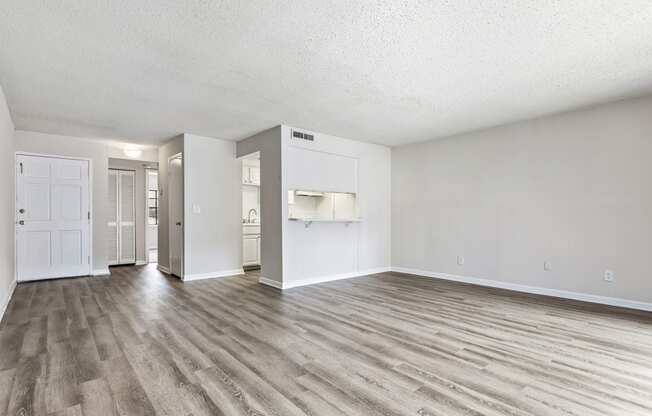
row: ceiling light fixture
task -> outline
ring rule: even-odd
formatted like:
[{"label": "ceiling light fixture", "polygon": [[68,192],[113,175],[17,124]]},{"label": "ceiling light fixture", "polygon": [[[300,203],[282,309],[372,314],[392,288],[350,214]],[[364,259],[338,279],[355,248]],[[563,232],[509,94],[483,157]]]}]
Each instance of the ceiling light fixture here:
[{"label": "ceiling light fixture", "polygon": [[123,151],[126,156],[130,158],[137,158],[141,156],[142,155],[142,151],[141,149],[131,148],[127,148],[123,150]]}]

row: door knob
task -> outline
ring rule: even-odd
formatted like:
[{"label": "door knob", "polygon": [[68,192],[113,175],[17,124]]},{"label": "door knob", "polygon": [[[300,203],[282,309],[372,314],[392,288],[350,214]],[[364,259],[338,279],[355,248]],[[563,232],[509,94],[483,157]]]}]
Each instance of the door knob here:
[{"label": "door knob", "polygon": [[177,227],[178,226],[181,226],[181,222],[176,222]]},{"label": "door knob", "polygon": [[21,213],[21,214],[25,213],[25,209],[21,208],[20,210],[19,208],[19,213]]}]

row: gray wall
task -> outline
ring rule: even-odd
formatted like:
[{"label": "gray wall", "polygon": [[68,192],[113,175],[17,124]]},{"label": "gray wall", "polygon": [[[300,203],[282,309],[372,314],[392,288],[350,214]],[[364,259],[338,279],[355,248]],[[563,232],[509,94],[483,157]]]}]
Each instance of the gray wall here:
[{"label": "gray wall", "polygon": [[[187,278],[211,277],[217,275],[236,274],[242,271],[241,181],[241,162],[236,159],[236,142],[185,134],[184,139],[184,163],[185,187],[184,191],[185,245],[185,273]],[[194,208],[200,209],[198,213]]]},{"label": "gray wall", "polygon": [[[648,302],[652,301],[652,156],[652,96],[515,124],[424,143],[396,148],[392,150],[392,266],[494,280],[503,282]],[[615,282],[604,282],[604,269],[614,270]],[[552,262],[552,271],[543,271],[544,260]],[[465,257],[465,265],[459,266],[455,260],[459,254]]]},{"label": "gray wall", "polygon": [[0,320],[9,301],[15,282],[14,259],[14,223],[15,213],[14,203],[15,199],[14,190],[15,167],[14,158],[14,127],[2,88],[0,85],[0,155],[1,159],[0,166],[1,171],[0,178]]},{"label": "gray wall", "polygon": [[102,273],[108,271],[107,260],[106,228],[107,218],[108,165],[107,146],[100,141],[64,136],[17,130],[15,134],[15,149],[18,151],[70,157],[89,158],[92,162],[92,176],[93,234],[92,238],[93,244],[93,262],[92,267],[95,274]]},{"label": "gray wall", "polygon": [[160,196],[158,239],[158,264],[164,268],[169,269],[169,239],[168,230],[169,226],[168,207],[168,191],[167,187],[168,181],[168,158],[176,154],[183,152],[184,140],[183,135],[179,135],[166,143],[159,148],[159,186]]},{"label": "gray wall", "polygon": [[109,158],[109,168],[130,170],[135,171],[135,190],[136,230],[136,240],[135,244],[136,248],[136,262],[146,262],[146,247],[145,249],[147,228],[146,219],[146,210],[147,196],[145,172],[145,165],[156,168],[158,163],[147,162],[138,160],[130,160]]},{"label": "gray wall", "polygon": [[283,274],[282,241],[282,203],[283,199],[282,188],[282,138],[281,125],[252,136],[237,143],[237,158],[260,151],[261,181],[260,189],[261,211],[261,276],[281,284]]}]

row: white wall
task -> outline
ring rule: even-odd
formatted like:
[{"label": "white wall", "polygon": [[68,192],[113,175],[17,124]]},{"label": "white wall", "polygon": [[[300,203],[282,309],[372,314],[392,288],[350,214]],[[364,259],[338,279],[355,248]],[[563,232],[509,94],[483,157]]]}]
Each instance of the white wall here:
[{"label": "white wall", "polygon": [[14,265],[14,239],[15,233],[14,226],[15,210],[14,203],[15,199],[14,190],[15,171],[14,154],[14,126],[11,118],[2,87],[0,85],[0,155],[1,159],[0,166],[2,172],[0,176],[0,320],[7,306],[16,283]]},{"label": "white wall", "polygon": [[[422,271],[483,278],[502,282],[652,303],[652,124],[652,96],[593,108],[405,147],[393,148],[392,156],[392,266]],[[616,278],[612,283],[603,281],[604,269],[614,270]],[[465,265],[459,266],[455,260],[459,254],[465,257]],[[543,263],[548,260],[552,265],[552,271],[543,271]]]},{"label": "white wall", "polygon": [[[158,250],[158,263],[161,268],[165,270],[169,270],[169,217],[168,213],[169,209],[168,196],[168,158],[184,151],[184,139],[183,135],[179,135],[166,143],[159,148],[159,175],[158,179],[159,185],[159,205]],[[184,161],[184,169],[185,167],[185,159]]]},{"label": "white wall", "polygon": [[120,169],[131,170],[135,172],[135,199],[136,221],[135,235],[136,259],[136,263],[145,263],[147,259],[146,254],[146,243],[147,223],[146,212],[147,194],[145,172],[145,165],[156,168],[158,163],[150,163],[139,160],[130,160],[109,158],[109,169]]},{"label": "white wall", "polygon": [[[390,267],[390,207],[391,153],[388,147],[345,139],[315,132],[314,142],[291,138],[291,127],[282,125],[283,195],[282,207],[283,241],[283,287],[290,287],[340,277],[385,271]],[[356,192],[361,222],[347,225],[343,223],[312,223],[308,228],[301,222],[289,221],[287,199],[289,189],[343,192]]]},{"label": "white wall", "polygon": [[283,222],[282,211],[283,196],[282,191],[282,170],[281,127],[277,127],[264,131],[244,140],[237,142],[237,157],[242,157],[260,151],[260,181],[261,221],[261,276],[269,281],[274,282],[276,286],[281,287],[283,282],[282,231]]},{"label": "white wall", "polygon": [[236,157],[236,142],[185,134],[184,139],[184,177],[185,188],[184,192],[185,242],[185,280],[196,278],[213,277],[242,273],[242,263],[241,188],[242,164]]},{"label": "white wall", "polygon": [[93,245],[92,268],[94,274],[108,273],[107,258],[107,238],[106,234],[108,182],[108,161],[106,145],[100,141],[88,139],[18,130],[15,134],[15,150],[33,153],[92,159],[92,186],[93,234],[92,239]]}]

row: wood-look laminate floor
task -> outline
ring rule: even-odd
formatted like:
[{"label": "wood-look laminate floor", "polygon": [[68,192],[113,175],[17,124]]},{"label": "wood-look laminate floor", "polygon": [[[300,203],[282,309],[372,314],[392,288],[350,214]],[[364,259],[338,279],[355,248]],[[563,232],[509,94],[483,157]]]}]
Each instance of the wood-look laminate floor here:
[{"label": "wood-look laminate floor", "polygon": [[411,415],[556,415],[652,415],[652,317],[648,314],[388,273],[280,292],[257,283],[255,272],[248,276],[183,283],[163,275],[152,266],[115,268],[111,277],[82,278],[19,284],[0,328],[0,414],[19,415]]}]

